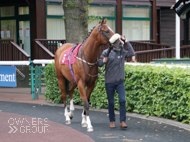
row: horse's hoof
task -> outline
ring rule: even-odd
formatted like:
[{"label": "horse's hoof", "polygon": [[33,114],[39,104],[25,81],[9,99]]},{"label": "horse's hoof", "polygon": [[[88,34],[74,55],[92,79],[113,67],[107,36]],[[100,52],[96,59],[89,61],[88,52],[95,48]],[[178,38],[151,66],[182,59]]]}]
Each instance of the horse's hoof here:
[{"label": "horse's hoof", "polygon": [[91,128],[87,128],[87,132],[92,132],[93,130],[94,132],[93,127],[89,127]]},{"label": "horse's hoof", "polygon": [[67,119],[66,124],[71,124],[71,122],[72,121],[68,120]]},{"label": "horse's hoof", "polygon": [[87,124],[85,123],[81,123],[82,128],[83,127],[87,127]]},{"label": "horse's hoof", "polygon": [[73,116],[69,116],[72,121]]}]

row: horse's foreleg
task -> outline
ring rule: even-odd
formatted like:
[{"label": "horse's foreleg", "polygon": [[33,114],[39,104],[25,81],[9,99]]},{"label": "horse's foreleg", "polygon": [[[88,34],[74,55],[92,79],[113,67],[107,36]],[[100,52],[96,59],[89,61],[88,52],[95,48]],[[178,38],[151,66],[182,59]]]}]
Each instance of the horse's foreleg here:
[{"label": "horse's foreleg", "polygon": [[79,81],[78,84],[78,88],[82,101],[83,101],[84,109],[86,116],[87,127],[87,131],[93,131],[93,127],[92,127],[89,115],[89,102],[88,102],[85,90],[85,84],[81,81]]},{"label": "horse's foreleg", "polygon": [[66,92],[65,85],[66,79],[62,76],[60,75],[59,77],[57,74],[58,78],[59,87],[61,91],[61,96],[64,104],[64,108],[65,112],[64,114],[66,118],[66,124],[70,124],[71,123],[68,111],[66,104]]},{"label": "horse's foreleg", "polygon": [[69,88],[70,104],[70,109],[69,116],[71,120],[73,117],[74,106],[73,99],[73,94],[74,90],[77,86],[76,83],[72,83],[70,87]]},{"label": "horse's foreleg", "polygon": [[[90,97],[92,92],[95,86],[95,83],[93,83],[93,84],[87,87],[87,90],[86,90],[86,96],[88,101],[88,104],[90,100]],[[87,126],[90,126],[89,128],[87,127],[87,131],[93,131],[93,128],[91,124],[91,121],[89,116],[89,114],[86,114],[86,123],[87,123]],[[92,128],[92,129],[91,129]]]},{"label": "horse's foreleg", "polygon": [[90,100],[90,97],[93,90],[95,86],[95,81],[92,85],[88,86],[87,85],[86,95],[89,103]]},{"label": "horse's foreleg", "polygon": [[83,127],[87,127],[87,123],[86,119],[85,110],[83,109],[82,115],[82,119],[81,126]]}]

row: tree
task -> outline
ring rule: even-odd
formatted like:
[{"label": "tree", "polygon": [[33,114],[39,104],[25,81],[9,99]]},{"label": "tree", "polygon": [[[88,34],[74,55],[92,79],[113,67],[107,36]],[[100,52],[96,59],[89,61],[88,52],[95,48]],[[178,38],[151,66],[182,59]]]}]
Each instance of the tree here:
[{"label": "tree", "polygon": [[64,17],[65,23],[66,39],[68,43],[78,43],[82,42],[87,35],[88,33],[88,9],[90,2],[90,0],[63,0]]}]

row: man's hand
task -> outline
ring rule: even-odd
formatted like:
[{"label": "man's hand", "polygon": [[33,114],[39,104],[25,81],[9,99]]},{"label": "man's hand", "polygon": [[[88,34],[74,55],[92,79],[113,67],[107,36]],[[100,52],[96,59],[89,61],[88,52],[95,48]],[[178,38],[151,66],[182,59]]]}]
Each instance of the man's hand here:
[{"label": "man's hand", "polygon": [[121,40],[126,43],[127,41],[127,39],[125,37],[121,36]]},{"label": "man's hand", "polygon": [[137,61],[135,60],[135,56],[132,56],[132,62],[133,62]]},{"label": "man's hand", "polygon": [[106,63],[107,61],[107,57],[104,57],[103,59],[103,63]]}]

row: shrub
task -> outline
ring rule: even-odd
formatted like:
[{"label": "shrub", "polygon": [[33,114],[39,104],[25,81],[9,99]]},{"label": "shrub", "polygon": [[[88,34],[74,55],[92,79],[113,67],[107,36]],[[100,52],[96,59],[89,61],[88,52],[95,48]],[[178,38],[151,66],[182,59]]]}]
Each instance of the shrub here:
[{"label": "shrub", "polygon": [[54,63],[50,64],[49,64],[44,68],[45,76],[45,83],[46,85],[45,94],[44,96],[46,100],[50,100],[53,103],[63,103],[62,99],[61,98],[61,92],[58,85],[58,81],[55,71]]},{"label": "shrub", "polygon": [[[188,68],[184,69],[175,67],[171,68],[151,66],[147,65],[143,66],[138,66],[126,65],[125,68],[125,75],[126,105],[127,111],[141,114],[161,117],[171,119],[188,123],[190,122],[190,113],[189,115],[190,107],[190,69]],[[45,96],[46,100],[51,100],[52,103],[62,103],[61,97],[61,93],[59,89],[57,78],[55,73],[54,64],[48,64],[45,68],[45,77],[46,87]],[[108,108],[108,102],[106,93],[105,88],[104,77],[104,73],[97,78],[96,85],[91,95],[90,102],[90,106],[94,108]],[[76,104],[83,105],[79,94],[78,89],[75,89],[73,97],[74,103]],[[115,94],[115,109],[119,111],[119,102],[117,94]],[[67,102],[68,104],[69,98]]]},{"label": "shrub", "polygon": [[162,67],[150,66],[127,66],[125,71],[126,79],[125,83],[126,87],[127,110],[132,112],[139,113],[147,115],[156,116],[171,119],[175,119],[178,121],[189,122],[190,118],[189,112],[190,104],[190,91],[189,93],[190,85],[190,69],[188,68],[186,69],[173,67],[173,68]]}]

